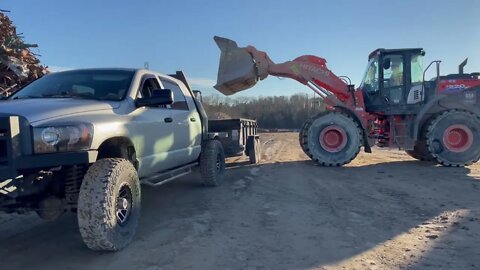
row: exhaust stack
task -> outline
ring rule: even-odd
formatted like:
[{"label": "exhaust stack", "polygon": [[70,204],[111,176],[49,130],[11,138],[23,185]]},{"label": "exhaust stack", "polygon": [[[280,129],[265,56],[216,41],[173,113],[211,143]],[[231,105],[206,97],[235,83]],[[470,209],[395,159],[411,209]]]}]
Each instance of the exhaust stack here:
[{"label": "exhaust stack", "polygon": [[467,63],[468,62],[468,58],[466,58],[459,66],[459,73],[460,75],[464,74],[464,67]]}]

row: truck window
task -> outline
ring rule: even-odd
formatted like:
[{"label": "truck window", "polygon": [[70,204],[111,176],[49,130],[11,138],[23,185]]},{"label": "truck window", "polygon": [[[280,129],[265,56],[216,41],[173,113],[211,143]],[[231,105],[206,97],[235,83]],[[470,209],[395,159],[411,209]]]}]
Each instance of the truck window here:
[{"label": "truck window", "polygon": [[173,92],[174,98],[174,102],[171,106],[170,108],[172,109],[179,110],[189,110],[188,105],[186,101],[185,96],[182,91],[180,87],[175,82],[160,78],[161,81],[163,85],[164,89],[169,89]]},{"label": "truck window", "polygon": [[158,82],[155,78],[150,77],[145,79],[144,80],[140,89],[140,91],[138,91],[137,98],[142,98],[151,97],[154,89],[160,89],[160,86]]}]

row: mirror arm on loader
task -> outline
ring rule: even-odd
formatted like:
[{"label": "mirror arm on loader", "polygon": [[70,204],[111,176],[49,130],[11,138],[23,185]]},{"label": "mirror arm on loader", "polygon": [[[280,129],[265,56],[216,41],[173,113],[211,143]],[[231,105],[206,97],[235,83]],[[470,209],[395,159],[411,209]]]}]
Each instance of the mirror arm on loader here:
[{"label": "mirror arm on loader", "polygon": [[436,80],[438,80],[440,76],[440,66],[441,60],[435,60],[431,62],[424,71],[423,74],[423,85],[425,82],[425,75],[428,70],[429,69],[431,65],[435,63],[436,65]]}]

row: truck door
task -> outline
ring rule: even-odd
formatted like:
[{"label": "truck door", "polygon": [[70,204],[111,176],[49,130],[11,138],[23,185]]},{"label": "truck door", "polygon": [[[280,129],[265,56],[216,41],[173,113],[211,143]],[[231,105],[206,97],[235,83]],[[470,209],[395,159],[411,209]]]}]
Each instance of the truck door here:
[{"label": "truck door", "polygon": [[184,163],[192,162],[196,160],[201,150],[201,120],[194,104],[190,104],[187,102],[187,98],[191,98],[190,94],[186,88],[181,86],[174,81],[166,78],[160,77],[163,89],[170,89],[174,95],[174,103],[169,106],[173,120],[174,142],[172,155],[178,160],[180,160]]},{"label": "truck door", "polygon": [[[133,114],[135,118],[132,122],[135,126],[133,127],[130,135],[136,148],[137,154],[137,158],[139,161],[139,176],[142,177],[160,171],[166,170],[175,166],[175,160],[170,156],[173,149],[174,139],[173,118],[170,110],[164,106],[158,106],[156,107],[143,107],[137,108]],[[155,75],[145,75],[143,78],[137,93],[137,98],[152,96],[154,91],[160,91],[161,87]]]}]

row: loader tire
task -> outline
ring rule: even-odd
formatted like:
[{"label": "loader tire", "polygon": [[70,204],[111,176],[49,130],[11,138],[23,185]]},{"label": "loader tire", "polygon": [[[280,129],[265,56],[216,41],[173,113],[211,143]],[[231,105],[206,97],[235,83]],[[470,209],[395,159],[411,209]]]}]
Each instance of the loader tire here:
[{"label": "loader tire", "polygon": [[473,113],[462,110],[448,110],[436,116],[427,128],[426,137],[426,143],[430,154],[437,162],[445,166],[452,166],[459,167],[471,165],[479,160],[480,156],[480,126],[480,120],[479,116]]},{"label": "loader tire", "polygon": [[[425,139],[427,131],[425,127],[420,134],[420,139],[415,143],[414,148],[413,150],[406,150],[405,152],[411,157],[421,161],[431,161],[435,160],[428,150],[426,139]],[[428,120],[424,126],[428,127],[431,123],[432,120],[429,121]]]},{"label": "loader tire", "polygon": [[304,122],[300,130],[299,135],[299,143],[302,150],[306,155],[310,157],[310,155],[306,148],[307,146],[305,142],[308,133],[308,129],[313,121],[317,118],[323,115],[330,113],[327,111],[324,112],[320,113],[315,116],[308,119]]},{"label": "loader tire", "polygon": [[431,161],[435,159],[430,155],[430,154],[426,148],[426,145],[422,145],[416,144],[413,150],[405,150],[406,153],[411,157],[418,160],[423,161]]},{"label": "loader tire", "polygon": [[218,186],[222,183],[224,179],[225,169],[225,156],[223,147],[221,142],[217,140],[206,140],[203,145],[202,152],[200,158],[200,167],[201,177],[203,182],[205,186],[209,186],[211,187]]},{"label": "loader tire", "polygon": [[326,113],[322,113],[306,122],[300,140],[302,144],[302,148],[311,159],[323,166],[340,166],[348,163],[357,156],[363,143],[363,132],[356,121],[347,115],[339,112],[330,112]]},{"label": "loader tire", "polygon": [[140,214],[140,207],[141,195],[139,179],[136,170],[130,161],[118,158],[107,158],[96,161],[88,170],[84,178],[79,192],[77,218],[81,235],[84,242],[90,249],[102,251],[116,251],[122,249],[130,243],[136,231]]},{"label": "loader tire", "polygon": [[299,143],[302,150],[307,156],[309,155],[307,149],[306,151],[305,142],[305,138],[308,130],[307,126],[309,126],[309,125],[312,120],[311,119],[307,119],[309,120],[305,121],[300,130],[299,135]]}]

